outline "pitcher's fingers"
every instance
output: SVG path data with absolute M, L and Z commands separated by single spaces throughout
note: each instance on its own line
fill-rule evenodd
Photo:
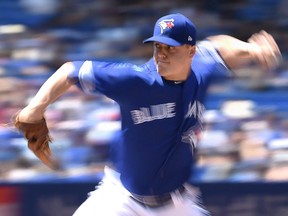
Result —
M 278 55 L 282 56 L 279 48 L 277 44 L 272 35 L 263 30 L 259 33 L 259 35 L 261 40 L 261 44 L 265 46 L 264 47 L 268 50 L 270 51 L 268 52 L 275 54 L 273 55 Z
M 262 36 L 263 34 L 264 43 L 267 43 L 264 45 L 266 49 L 266 53 L 265 55 L 266 61 L 267 61 L 270 68 L 276 68 L 281 63 L 282 59 L 282 55 L 280 50 L 276 42 L 272 36 L 273 35 L 271 35 L 264 31 L 261 31 Z
M 258 61 L 263 67 L 265 69 L 273 69 L 279 65 L 281 61 L 282 57 L 281 53 L 277 44 L 272 36 L 265 31 L 263 30 L 260 32 L 252 35 L 248 40 L 248 42 L 257 46 L 257 44 L 260 49 L 259 53 L 255 47 L 255 56 Z
M 278 45 L 272 35 L 263 30 L 262 29 L 261 33 L 265 38 L 267 42 L 269 45 L 269 46 L 274 53 L 279 55 L 282 56 L 281 52 Z

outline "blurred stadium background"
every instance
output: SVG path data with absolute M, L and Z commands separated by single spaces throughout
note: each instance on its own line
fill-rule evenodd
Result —
M 108 0 L 0 0 L 0 7 L 0 216 L 69 216 L 85 198 L 88 191 L 92 190 L 102 174 L 103 165 L 108 162 L 113 154 L 110 148 L 114 141 L 120 126 L 118 108 L 114 102 L 100 95 L 86 96 L 74 87 L 66 95 L 49 107 L 46 117 L 54 140 L 52 147 L 53 152 L 59 159 L 62 168 L 52 172 L 42 164 L 26 147 L 26 142 L 21 135 L 14 131 L 10 123 L 12 115 L 26 105 L 46 79 L 60 66 L 66 61 L 91 59 L 106 60 L 120 60 L 143 63 L 152 55 L 152 46 L 142 44 L 142 40 L 151 34 L 155 20 L 167 13 L 180 12 L 192 19 L 198 28 L 200 39 L 212 34 L 229 34 L 245 40 L 253 33 L 264 29 L 274 36 L 282 52 L 284 60 L 280 66 L 273 71 L 265 72 L 253 64 L 243 70 L 243 76 L 237 79 L 220 80 L 211 86 L 206 102 L 207 111 L 205 117 L 206 130 L 199 146 L 199 158 L 191 182 L 198 184 L 202 191 L 204 202 L 213 215 L 229 216 L 288 215 L 288 93 L 288 0 L 201 0 L 154 1 L 146 0 L 123 1 Z

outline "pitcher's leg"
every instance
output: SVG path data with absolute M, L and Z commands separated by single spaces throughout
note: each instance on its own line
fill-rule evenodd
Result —
M 128 196 L 120 192 L 117 188 L 110 185 L 109 186 L 104 184 L 104 185 L 92 192 L 90 194 L 86 201 L 83 202 L 72 216 L 100 216 L 98 215 L 105 216 L 136 216 L 135 211 L 134 213 L 129 204 L 130 200 Z
M 98 215 L 105 216 L 147 216 L 142 214 L 143 209 L 142 209 L 131 199 L 130 194 L 124 187 L 121 183 L 119 177 L 119 173 L 108 167 L 105 167 L 104 172 L 104 177 L 95 191 L 90 192 L 87 200 L 82 203 L 73 215 L 74 216 L 100 216 Z

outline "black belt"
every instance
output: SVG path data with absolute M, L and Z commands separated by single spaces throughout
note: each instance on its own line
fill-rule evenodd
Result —
M 165 194 L 157 196 L 143 196 L 132 194 L 130 197 L 139 204 L 143 206 L 143 207 L 154 208 L 162 207 L 163 206 L 170 203 L 172 200 L 171 193 L 165 193 Z M 183 186 L 182 186 L 174 191 L 172 192 L 177 192 L 181 194 L 185 191 L 185 187 Z

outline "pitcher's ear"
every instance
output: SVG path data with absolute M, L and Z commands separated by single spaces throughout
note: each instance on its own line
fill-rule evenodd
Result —
M 196 51 L 196 46 L 194 45 L 195 46 L 190 45 L 189 49 L 189 53 L 191 57 L 193 57 Z

